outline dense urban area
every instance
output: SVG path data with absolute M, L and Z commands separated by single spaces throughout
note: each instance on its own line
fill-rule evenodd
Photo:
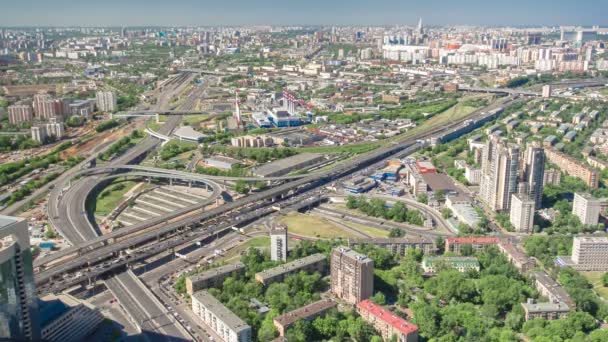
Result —
M 427 27 L 422 20 L 399 26 L 115 27 L 0 28 L 0 315 L 0 339 L 19 341 L 347 341 L 454 342 L 459 341 L 608 342 L 608 29 L 600 27 Z

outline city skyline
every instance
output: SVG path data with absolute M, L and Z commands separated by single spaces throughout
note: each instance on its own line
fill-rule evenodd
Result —
M 100 3 L 80 2 L 72 0 L 61 0 L 50 2 L 34 0 L 26 0 L 4 6 L 0 18 L 4 26 L 167 26 L 272 25 L 385 25 L 405 24 L 414 25 L 421 16 L 427 25 L 533 26 L 578 25 L 586 26 L 606 24 L 606 20 L 601 14 L 608 10 L 608 5 L 589 0 L 584 0 L 574 3 L 563 1 L 540 0 L 531 4 L 522 0 L 516 0 L 500 5 L 487 6 L 483 1 L 467 0 L 456 3 L 444 0 L 431 0 L 425 2 L 382 0 L 371 3 L 362 0 L 348 1 L 341 0 L 325 3 L 317 0 L 307 1 L 293 1 L 287 6 L 277 0 L 266 0 L 251 2 L 236 0 L 221 2 L 182 0 L 167 3 L 155 0 L 149 1 L 134 0 L 127 3 L 111 0 Z

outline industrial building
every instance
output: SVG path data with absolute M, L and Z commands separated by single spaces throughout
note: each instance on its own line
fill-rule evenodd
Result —
M 190 126 L 181 126 L 173 132 L 173 136 L 174 136 L 180 141 L 187 141 L 196 143 L 200 143 L 203 139 L 207 137 L 206 135 L 199 132 L 195 130 Z
M 348 180 L 342 183 L 343 186 L 346 191 L 355 194 L 364 193 L 374 188 L 377 184 L 375 180 L 361 176 Z

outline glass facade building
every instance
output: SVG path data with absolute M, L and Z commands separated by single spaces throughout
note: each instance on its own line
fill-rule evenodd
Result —
M 26 221 L 21 221 L 11 217 L 0 216 L 0 339 L 17 340 L 40 340 L 40 329 L 38 317 L 38 308 L 32 263 L 32 256 L 29 243 L 28 225 Z

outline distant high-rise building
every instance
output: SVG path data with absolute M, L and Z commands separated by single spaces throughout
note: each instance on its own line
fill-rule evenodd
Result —
M 38 304 L 36 296 L 28 227 L 27 222 L 16 218 L 5 216 L 0 216 L 0 237 L 1 241 L 0 252 L 0 282 L 1 288 L 0 333 L 0 340 L 22 341 L 20 340 L 36 341 L 41 339 L 40 323 L 38 317 Z
M 518 232 L 532 232 L 535 207 L 535 203 L 533 199 L 529 198 L 527 194 L 513 194 L 512 196 L 510 214 L 510 222 L 514 228 Z
M 31 129 L 31 136 L 32 140 L 39 142 L 40 144 L 44 144 L 47 140 L 48 137 L 46 125 L 40 125 L 38 126 L 32 126 Z
M 497 136 L 491 136 L 488 140 L 482 152 L 482 173 L 479 197 L 494 211 L 508 211 L 510 208 L 511 195 L 517 192 L 519 161 L 519 148 L 514 145 L 509 145 L 502 141 Z
M 285 261 L 287 260 L 288 246 L 288 236 L 287 227 L 283 226 L 273 228 L 270 232 L 271 244 L 271 260 L 278 260 Z
M 544 85 L 542 88 L 542 97 L 545 98 L 550 98 L 551 96 L 552 90 L 552 86 L 550 85 Z
M 337 247 L 333 249 L 331 257 L 331 292 L 338 297 L 353 305 L 372 296 L 373 290 L 373 261 L 366 256 L 346 247 Z
M 25 104 L 19 105 L 13 105 L 8 107 L 8 115 L 9 123 L 15 125 L 23 123 L 28 123 L 32 121 L 33 117 L 33 111 L 32 106 Z
M 96 94 L 96 102 L 98 110 L 105 112 L 112 112 L 116 109 L 117 101 L 117 97 L 113 92 L 109 91 L 97 91 Z
M 529 144 L 525 153 L 523 181 L 527 182 L 528 190 L 528 194 L 531 199 L 535 201 L 535 208 L 538 209 L 542 206 L 542 198 L 544 177 L 545 155 L 543 148 L 539 145 L 533 144 Z
M 572 213 L 579 218 L 582 224 L 587 225 L 597 225 L 599 221 L 599 217 L 601 210 L 602 205 L 605 204 L 603 200 L 594 198 L 588 194 L 575 193 L 574 195 L 573 208 Z
M 53 99 L 50 95 L 46 94 L 36 94 L 33 98 L 33 107 L 35 115 L 38 120 L 47 120 L 52 117 L 60 117 L 64 114 L 63 111 L 63 104 L 61 100 L 57 99 Z

